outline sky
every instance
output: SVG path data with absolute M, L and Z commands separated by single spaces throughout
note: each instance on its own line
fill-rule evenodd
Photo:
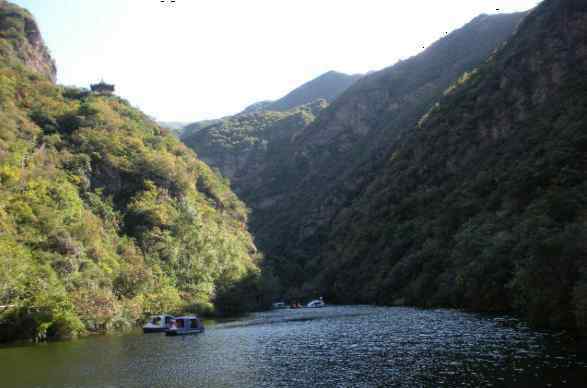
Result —
M 32 11 L 58 67 L 58 80 L 60 84 L 86 87 L 101 79 L 116 85 L 116 93 L 158 120 L 188 122 L 221 117 L 239 112 L 255 101 L 279 98 L 296 87 L 330 70 L 352 74 L 381 69 L 414 55 L 450 31 L 460 27 L 481 13 L 493 14 L 527 10 L 537 5 L 538 0 L 286 0 L 64 0 L 10 0 Z

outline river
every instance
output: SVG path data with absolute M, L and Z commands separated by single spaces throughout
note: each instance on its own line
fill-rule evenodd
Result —
M 492 317 L 447 310 L 427 310 L 358 306 L 343 306 L 318 309 L 284 310 L 257 314 L 235 321 L 208 325 L 205 333 L 196 336 L 180 337 L 136 333 L 114 336 L 100 336 L 72 341 L 0 348 L 0 386 L 8 388 L 29 387 L 197 387 L 210 388 L 233 387 L 552 387 L 585 387 L 587 383 L 587 354 L 581 352 L 577 343 L 564 335 L 530 330 L 522 324 L 506 325 Z

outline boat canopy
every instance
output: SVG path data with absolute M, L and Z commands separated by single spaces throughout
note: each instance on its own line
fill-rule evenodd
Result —
M 198 317 L 194 316 L 186 316 L 182 317 L 175 317 L 176 327 L 179 329 L 196 329 L 201 327 L 201 323 Z
M 151 323 L 154 325 L 156 325 L 160 326 L 164 323 L 166 325 L 170 323 L 170 321 L 174 319 L 174 317 L 169 315 L 160 315 L 156 316 L 152 316 L 150 322 Z

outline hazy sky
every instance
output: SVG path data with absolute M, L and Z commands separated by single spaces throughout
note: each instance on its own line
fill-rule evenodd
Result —
M 479 14 L 527 10 L 538 4 L 539 0 L 284 0 L 178 0 L 174 2 L 155 0 L 10 0 L 29 9 L 35 16 L 58 66 L 58 79 L 61 84 L 84 86 L 101 78 L 116 85 L 117 93 L 155 118 L 168 121 L 192 121 L 219 117 L 237 112 L 255 101 L 278 98 L 302 83 L 330 70 L 352 73 L 361 73 L 386 67 L 417 53 L 447 32 L 460 27 Z

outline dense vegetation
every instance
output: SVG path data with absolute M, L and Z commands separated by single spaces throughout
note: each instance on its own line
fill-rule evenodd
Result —
M 187 138 L 193 135 L 202 129 L 217 123 L 221 122 L 222 119 L 214 119 L 212 120 L 205 120 L 197 122 L 192 123 L 184 126 L 179 132 L 178 130 L 178 135 L 183 138 Z
M 257 119 L 260 125 L 264 125 L 263 112 L 288 112 L 323 99 L 327 103 L 334 101 L 337 97 L 350 87 L 356 81 L 362 77 L 359 75 L 349 75 L 333 71 L 330 71 L 314 79 L 307 82 L 291 91 L 285 96 L 275 101 L 260 101 L 252 104 L 236 115 L 218 119 L 206 120 L 192 123 L 184 127 L 182 131 L 182 137 L 188 140 L 191 145 L 197 146 L 199 142 L 198 138 L 190 139 L 194 134 L 204 128 L 229 122 L 228 127 L 234 126 L 239 129 L 239 124 L 230 121 L 239 120 L 238 116 L 254 114 L 261 114 Z M 246 125 L 250 127 L 257 124 L 248 119 Z M 274 117 L 268 117 L 269 121 L 281 116 L 273 114 Z M 229 128 L 227 128 L 222 132 L 228 132 Z
M 279 157 L 267 164 L 273 167 L 261 173 L 255 192 L 267 206 L 260 208 L 253 206 L 251 224 L 257 243 L 263 250 L 286 286 L 296 294 L 306 294 L 303 283 L 319 269 L 310 265 L 311 261 L 318 256 L 327 240 L 324 231 L 329 229 L 332 221 L 338 212 L 349 206 L 365 185 L 379 173 L 391 148 L 429 109 L 456 79 L 482 62 L 513 33 L 524 14 L 506 15 L 482 15 L 432 45 L 422 53 L 383 70 L 367 75 L 356 82 L 317 117 L 315 121 L 295 135 Z
M 464 307 L 480 311 L 518 311 L 540 326 L 587 328 L 587 133 L 587 4 L 581 0 L 546 0 L 517 26 L 524 15 L 482 16 L 436 43 L 420 55 L 358 80 L 329 106 L 323 99 L 308 104 L 304 86 L 289 96 L 287 107 L 264 101 L 239 115 L 190 125 L 181 138 L 198 153 L 199 158 L 172 135 L 117 96 L 100 96 L 54 85 L 55 69 L 29 13 L 0 0 L 0 339 L 61 337 L 131 325 L 149 313 L 184 310 L 231 314 L 266 301 L 282 283 L 291 299 L 321 293 L 330 301 L 400 305 Z M 248 210 L 229 188 L 229 182 L 254 210 L 252 220 L 259 244 L 269 252 L 268 264 L 262 263 L 247 228 Z M 216 167 L 224 177 L 213 172 L 204 162 Z
M 247 210 L 231 191 L 226 183 L 173 136 L 168 134 L 146 116 L 116 96 L 97 96 L 81 90 L 56 86 L 40 64 L 46 52 L 32 18 L 27 12 L 3 1 L 0 6 L 0 303 L 0 339 L 62 337 L 132 325 L 143 318 L 144 314 L 184 310 L 211 311 L 215 308 L 227 312 L 240 308 L 250 298 L 257 301 L 259 282 L 259 257 L 247 229 Z M 236 294 L 241 305 L 230 305 Z M 35 58 L 37 66 L 31 66 L 28 58 Z M 227 301 L 226 306 L 213 303 Z
M 519 311 L 537 326 L 587 328 L 587 219 L 585 211 L 587 203 L 587 43 L 587 2 L 577 1 L 546 1 L 527 17 L 517 33 L 499 52 L 448 90 L 445 97 L 420 121 L 420 125 L 404 136 L 387 155 L 386 163 L 350 205 L 339 212 L 325 235 L 320 259 L 310 263 L 319 273 L 313 284 L 337 300 L 391 304 L 464 307 L 484 311 Z
M 286 111 L 307 104 L 319 99 L 323 99 L 329 102 L 333 101 L 346 90 L 356 81 L 361 78 L 361 75 L 349 75 L 334 71 L 329 71 L 316 78 L 311 80 L 296 88 L 283 97 L 273 102 L 260 102 L 248 108 L 249 110 L 254 106 L 257 110 Z
M 369 303 L 462 307 L 478 311 L 516 311 L 538 326 L 587 329 L 587 163 L 586 156 L 587 89 L 586 2 L 578 0 L 547 0 L 530 14 L 482 16 L 444 38 L 419 55 L 360 79 L 308 124 L 293 133 L 266 161 L 254 180 L 233 180 L 233 184 L 253 206 L 252 224 L 258 243 L 270 255 L 268 260 L 292 298 L 320 292 L 331 301 Z
M 261 111 L 253 113 L 241 114 L 213 121 L 196 132 L 183 134 L 182 140 L 195 151 L 200 158 L 211 166 L 219 169 L 222 175 L 230 179 L 234 188 L 249 206 L 255 207 L 260 205 L 256 200 L 262 200 L 266 197 L 258 194 L 259 188 L 259 175 L 268 169 L 273 169 L 280 159 L 287 156 L 286 148 L 294 136 L 314 121 L 317 115 L 328 105 L 325 100 L 321 99 L 286 111 Z

